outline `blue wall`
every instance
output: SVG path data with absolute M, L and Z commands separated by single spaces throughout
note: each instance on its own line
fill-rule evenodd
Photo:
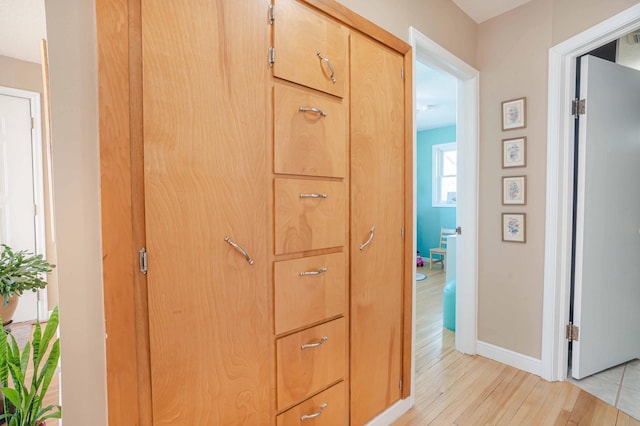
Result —
M 456 228 L 456 207 L 432 207 L 432 145 L 456 142 L 456 127 L 454 125 L 418 132 L 417 137 L 417 237 L 417 247 L 424 259 L 428 258 L 429 249 L 439 246 L 440 231 L 442 227 L 451 228 Z

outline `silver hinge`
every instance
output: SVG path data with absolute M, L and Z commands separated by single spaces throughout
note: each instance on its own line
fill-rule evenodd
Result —
M 274 12 L 275 7 L 273 4 L 269 4 L 268 13 L 268 21 L 269 25 L 273 25 L 273 24 L 275 20 L 275 10 Z
M 31 129 L 35 129 L 35 118 L 33 117 L 31 117 Z
M 144 247 L 139 250 L 139 260 L 140 270 L 143 274 L 147 274 L 148 268 L 148 257 L 146 249 Z
M 275 62 L 275 48 L 273 47 L 269 47 L 268 54 L 268 63 L 270 67 L 274 67 L 273 66 Z
M 579 327 L 575 325 L 571 322 L 568 323 L 566 327 L 566 339 L 570 341 L 578 341 L 579 339 Z
M 405 71 L 403 66 L 401 69 L 401 79 L 404 79 L 405 75 Z
M 401 229 L 401 236 L 404 240 L 405 234 L 405 229 L 403 226 Z
M 38 211 L 37 204 L 34 204 L 34 216 L 37 216 L 38 215 Z
M 586 100 L 584 99 L 580 99 L 576 98 L 576 99 L 572 101 L 572 115 L 576 118 L 580 117 L 579 116 L 579 115 L 583 115 L 585 114 L 586 104 Z
M 403 383 L 402 378 L 399 383 L 399 388 L 401 391 L 403 387 Z
M 461 235 L 462 233 L 462 229 L 459 225 L 455 230 L 457 235 Z

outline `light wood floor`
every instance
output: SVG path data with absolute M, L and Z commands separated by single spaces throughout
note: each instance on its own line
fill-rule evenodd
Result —
M 602 426 L 611 425 L 640 426 L 640 422 L 601 401 L 568 382 L 548 382 L 538 377 L 482 357 L 463 355 L 454 350 L 454 333 L 442 328 L 442 291 L 446 278 L 441 270 L 430 271 L 426 268 L 418 268 L 420 272 L 427 274 L 428 280 L 418 281 L 416 298 L 417 312 L 415 406 L 394 424 L 399 425 L 594 425 Z

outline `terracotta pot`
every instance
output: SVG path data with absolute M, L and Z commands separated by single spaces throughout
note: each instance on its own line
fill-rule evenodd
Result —
M 17 308 L 18 302 L 19 297 L 15 295 L 11 297 L 8 304 L 4 306 L 4 301 L 0 298 L 0 315 L 2 318 L 2 325 L 5 326 L 12 322 L 13 316 Z

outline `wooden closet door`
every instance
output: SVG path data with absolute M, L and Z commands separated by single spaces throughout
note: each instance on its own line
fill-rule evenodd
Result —
M 402 235 L 404 208 L 404 84 L 401 73 L 403 56 L 365 37 L 353 34 L 351 38 L 351 191 L 352 197 L 351 232 L 351 421 L 353 425 L 362 425 L 386 409 L 400 398 L 400 384 L 402 368 L 402 335 L 403 239 Z M 361 245 L 371 238 L 371 227 L 375 227 L 370 243 L 361 250 Z
M 150 345 L 154 425 L 181 425 L 268 424 L 270 417 L 271 347 L 270 343 L 267 241 L 268 169 L 268 137 L 270 130 L 269 70 L 266 60 L 269 37 L 265 2 L 229 0 L 208 1 L 142 0 L 145 207 L 147 244 L 149 259 L 148 281 Z M 225 241 L 225 236 L 240 245 L 256 263 L 251 266 L 240 253 Z

